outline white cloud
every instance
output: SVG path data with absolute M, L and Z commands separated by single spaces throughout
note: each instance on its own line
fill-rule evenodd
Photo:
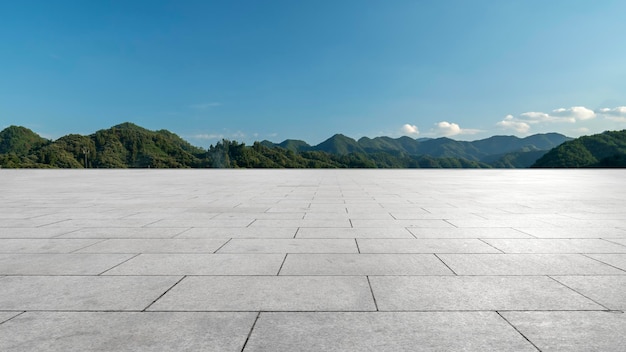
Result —
M 201 109 L 199 110 L 207 109 L 213 107 L 221 106 L 222 104 L 218 102 L 209 102 L 205 103 L 202 103 L 189 105 L 188 107 L 194 109 Z
M 568 123 L 572 120 L 576 121 L 587 120 L 592 119 L 596 117 L 596 113 L 594 111 L 582 106 L 575 106 L 577 107 L 572 107 L 568 109 L 564 108 L 561 108 L 553 110 L 551 115 L 557 117 L 568 119 Z
M 502 120 L 495 125 L 505 129 L 511 129 L 521 133 L 526 133 L 530 131 L 532 125 L 551 123 L 568 123 L 572 124 L 593 119 L 602 114 L 614 114 L 620 111 L 612 109 L 602 109 L 598 111 L 594 111 L 583 106 L 576 106 L 568 108 L 560 108 L 552 110 L 550 113 L 533 111 L 521 113 L 519 116 L 508 115 Z M 624 108 L 624 115 L 626 118 L 626 108 Z
M 447 136 L 462 135 L 460 134 L 470 135 L 475 134 L 480 132 L 480 130 L 474 129 L 467 129 L 461 128 L 458 124 L 445 121 L 441 121 L 436 124 L 436 133 L 440 135 Z
M 411 135 L 411 134 L 415 135 L 419 134 L 419 131 L 417 126 L 415 125 L 406 124 L 401 127 L 403 133 Z
M 525 122 L 522 122 L 517 120 L 511 115 L 507 115 L 504 119 L 496 124 L 496 125 L 501 127 L 505 129 L 512 129 L 519 133 L 527 133 L 530 129 L 530 125 Z
M 598 110 L 598 114 L 603 116 L 607 119 L 618 122 L 626 122 L 626 106 L 619 106 L 621 107 L 609 108 L 603 108 Z

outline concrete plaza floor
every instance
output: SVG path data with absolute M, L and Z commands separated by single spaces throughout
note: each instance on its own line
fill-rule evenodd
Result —
M 4 170 L 0 170 L 0 351 L 542 351 L 626 351 L 626 172 L 618 170 Z

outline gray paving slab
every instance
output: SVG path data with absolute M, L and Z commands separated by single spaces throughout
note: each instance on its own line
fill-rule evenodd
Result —
M 276 275 L 284 259 L 285 254 L 140 254 L 132 259 L 106 272 L 105 275 Z
M 0 238 L 12 238 L 16 239 L 23 238 L 52 238 L 69 233 L 78 230 L 75 228 L 42 228 L 32 227 L 12 228 L 8 227 L 4 228 L 0 227 Z
M 306 228 L 334 227 L 341 228 L 348 228 L 352 227 L 349 219 L 339 219 L 309 220 L 305 219 L 299 220 L 290 220 L 276 219 L 272 220 L 266 219 L 260 219 L 253 222 L 250 226 L 252 228 L 268 227 L 275 228 L 285 228 L 283 227 L 291 228 L 295 227 Z
M 513 228 L 427 228 L 407 228 L 416 238 L 439 238 L 443 239 L 448 238 L 479 238 L 483 239 L 492 238 L 534 238 L 534 237 L 526 233 L 517 230 Z
M 159 220 L 146 225 L 147 228 L 176 228 L 185 227 L 208 228 L 221 227 L 240 228 L 244 228 L 250 225 L 256 219 L 252 218 L 239 218 L 235 219 L 169 219 Z
M 626 254 L 590 254 L 586 256 L 620 269 L 624 272 L 626 272 Z
M 506 228 L 515 227 L 538 228 L 547 228 L 557 226 L 547 223 L 543 220 L 531 219 L 523 219 L 518 219 L 451 219 L 447 221 L 454 226 L 462 228 L 466 227 L 483 228 Z
M 227 239 L 107 239 L 81 249 L 75 253 L 168 253 L 213 253 L 227 242 Z
M 41 226 L 54 228 L 59 227 L 68 228 L 66 227 L 85 228 L 136 228 L 145 226 L 156 220 L 154 219 L 118 219 L 113 221 L 110 219 L 69 219 L 67 220 L 55 221 Z
M 96 243 L 101 240 L 85 239 L 0 239 L 0 253 L 70 253 Z
M 176 283 L 183 277 L 160 276 L 127 277 L 99 276 L 11 276 L 1 279 L 2 288 L 0 292 L 0 310 L 26 311 L 31 310 L 52 310 L 59 311 L 64 310 L 99 311 L 116 310 L 114 311 L 132 310 L 139 311 L 144 309 Z
M 624 275 L 626 272 L 615 268 L 579 254 L 439 254 L 438 256 L 444 262 L 458 275 Z
M 375 311 L 376 307 L 366 278 L 361 276 L 322 277 L 264 276 L 194 276 L 187 277 L 149 308 L 150 310 L 161 311 Z
M 379 311 L 404 311 L 493 310 L 601 310 L 606 308 L 547 277 L 542 276 L 413 276 L 371 276 L 369 278 Z
M 430 254 L 288 254 L 279 275 L 454 275 L 435 255 Z
M 125 351 L 193 351 L 240 352 L 258 313 L 233 313 L 145 312 L 140 313 L 116 312 L 28 312 L 0 325 L 0 350 L 7 351 Z
M 301 228 L 297 230 L 296 238 L 415 238 L 406 228 Z
M 271 313 L 261 313 L 244 351 L 248 352 L 259 351 L 385 351 L 535 351 L 537 350 L 499 316 L 493 312 L 408 312 L 338 313 Z
M 97 275 L 133 257 L 131 254 L 0 254 L 0 274 L 5 275 Z
M 626 246 L 622 246 L 602 239 L 484 239 L 485 242 L 506 253 L 626 253 Z
M 626 276 L 552 276 L 555 280 L 589 298 L 609 309 L 626 311 Z
M 355 240 L 351 239 L 231 239 L 228 243 L 219 249 L 218 253 L 358 253 L 358 249 Z
M 257 227 L 253 228 L 249 227 L 245 228 L 218 228 L 192 228 L 177 235 L 176 238 L 192 238 L 213 239 L 248 238 L 294 238 L 298 229 L 297 227 L 289 228 L 276 228 L 266 227 L 268 228 Z
M 501 251 L 478 239 L 356 239 L 361 253 L 501 253 Z
M 190 228 L 82 228 L 58 236 L 55 238 L 97 238 L 101 239 L 116 238 L 172 238 L 180 234 L 189 229 Z
M 580 228 L 570 227 L 566 228 L 560 227 L 540 228 L 516 227 L 516 229 L 532 236 L 540 238 L 622 238 L 626 237 L 626 230 L 615 227 L 604 227 L 605 225 L 601 227 L 589 228 L 584 227 Z
M 356 219 L 351 221 L 353 228 L 388 228 L 401 227 L 405 228 L 416 227 L 435 227 L 452 228 L 455 226 L 445 220 L 437 219 L 406 220 L 376 220 L 360 219 Z
M 541 351 L 623 351 L 626 346 L 626 314 L 617 312 L 577 312 L 501 312 L 502 316 L 512 324 Z

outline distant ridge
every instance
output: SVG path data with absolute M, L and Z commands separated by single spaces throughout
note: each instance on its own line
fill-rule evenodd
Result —
M 496 136 L 474 141 L 458 141 L 448 138 L 423 138 L 415 139 L 405 136 L 394 138 L 384 136 L 372 138 L 365 137 L 355 140 L 342 134 L 336 134 L 317 145 L 312 146 L 301 140 L 288 139 L 278 144 L 269 141 L 255 142 L 251 147 L 235 141 L 222 140 L 207 149 L 195 147 L 172 132 L 165 130 L 151 131 L 130 122 L 126 122 L 88 135 L 69 134 L 53 141 L 41 137 L 29 129 L 18 126 L 11 126 L 0 132 L 0 166 L 7 168 L 143 168 L 147 167 L 164 168 L 198 168 L 209 167 L 278 168 L 441 168 L 487 168 L 491 167 L 510 168 L 530 167 L 550 150 L 572 139 L 557 133 L 539 134 L 523 138 L 512 136 Z M 610 161 L 597 159 L 598 163 Z M 619 159 L 612 154 L 611 159 Z

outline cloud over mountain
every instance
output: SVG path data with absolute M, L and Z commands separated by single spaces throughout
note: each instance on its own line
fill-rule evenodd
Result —
M 416 125 L 404 124 L 401 129 L 404 134 L 413 135 L 418 135 L 419 133 L 418 127 Z
M 481 131 L 474 129 L 467 129 L 461 128 L 458 124 L 445 121 L 437 122 L 435 131 L 438 135 L 449 136 L 459 135 L 464 134 L 469 135 L 477 133 Z

